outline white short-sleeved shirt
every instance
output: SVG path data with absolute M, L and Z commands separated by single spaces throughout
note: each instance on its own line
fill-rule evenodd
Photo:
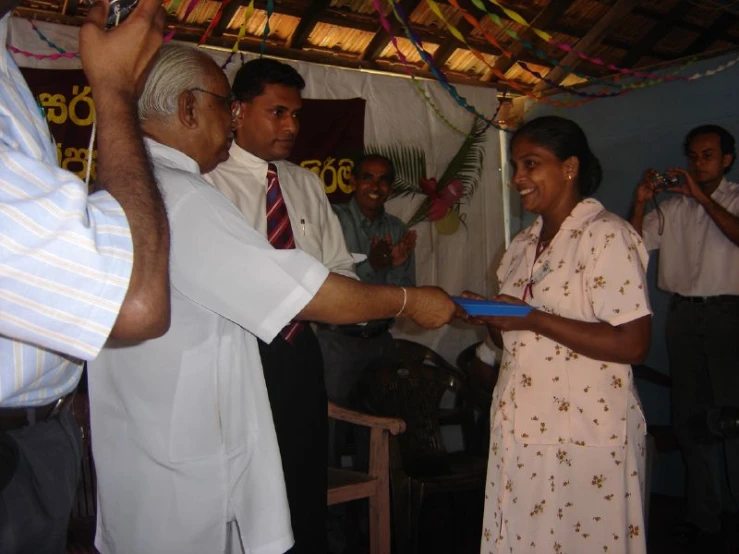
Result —
M 354 260 L 347 248 L 340 223 L 332 209 L 321 180 L 315 173 L 284 160 L 273 161 L 277 169 L 281 189 L 291 224 L 297 248 L 306 252 L 322 262 L 330 271 L 356 279 Z M 264 237 L 267 233 L 266 202 L 268 163 L 240 147 L 234 142 L 230 147 L 230 158 L 204 177 L 230 199 Z
M 675 194 L 659 204 L 664 216 L 664 229 L 660 235 L 658 212 L 654 209 L 645 216 L 642 232 L 647 250 L 659 249 L 658 285 L 663 290 L 685 296 L 739 295 L 739 248 L 721 230 L 696 200 L 681 194 Z M 739 184 L 723 180 L 710 197 L 733 215 L 739 217 Z
M 135 344 L 109 344 L 89 369 L 93 442 L 99 484 L 98 526 L 95 545 L 104 553 L 204 554 L 224 552 L 227 520 L 236 519 L 246 552 L 256 554 L 283 553 L 293 542 L 281 463 L 256 338 L 269 342 L 311 300 L 329 274 L 324 266 L 300 250 L 275 250 L 248 223 L 240 212 L 219 192 L 200 177 L 196 162 L 176 150 L 147 140 L 166 205 L 171 228 L 172 324 L 164 337 Z
M 584 199 L 574 208 L 547 249 L 534 261 L 542 223 L 541 216 L 530 227 L 515 237 L 500 264 L 498 275 L 501 293 L 522 298 L 528 282 L 532 292 L 526 301 L 538 309 L 564 317 L 587 322 L 606 322 L 612 325 L 619 325 L 650 314 L 645 277 L 647 254 L 640 237 L 628 223 L 606 210 L 595 199 Z M 506 402 L 504 392 L 510 387 L 514 388 L 516 441 L 535 444 L 554 444 L 568 442 L 591 446 L 622 445 L 625 439 L 628 392 L 633 383 L 630 365 L 594 360 L 578 354 L 550 339 L 529 331 L 503 332 L 504 348 L 496 394 L 498 402 Z M 493 414 L 505 413 L 493 406 Z

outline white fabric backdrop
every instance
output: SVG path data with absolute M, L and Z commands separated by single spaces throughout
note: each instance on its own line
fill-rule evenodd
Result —
M 387 144 L 395 142 L 422 147 L 426 153 L 427 177 L 439 178 L 464 138 L 448 128 L 418 96 L 410 79 L 383 74 L 284 60 L 295 66 L 306 80 L 304 97 L 335 99 L 361 97 L 367 100 L 365 119 L 365 144 Z M 466 214 L 466 225 L 453 235 L 440 235 L 429 221 L 418 224 L 417 263 L 417 280 L 419 285 L 439 285 L 454 295 L 467 288 L 485 294 L 494 294 L 495 269 L 504 249 L 504 229 L 500 171 L 499 134 L 494 130 L 488 130 L 482 181 L 470 203 L 463 206 L 462 212 Z M 481 330 L 457 323 L 435 331 L 425 331 L 405 321 L 396 327 L 393 334 L 427 344 L 453 362 L 461 349 L 483 337 Z M 461 129 L 469 130 L 472 120 L 470 114 L 458 106 L 439 84 L 433 81 L 422 81 L 425 90 L 449 120 Z M 53 53 L 52 49 L 42 42 L 26 20 L 13 18 L 10 27 L 9 44 L 34 53 Z M 459 93 L 483 113 L 491 117 L 497 106 L 496 90 L 490 88 L 458 86 Z M 51 40 L 66 51 L 77 51 L 78 28 L 38 22 L 37 27 Z M 79 69 L 79 59 L 37 60 L 16 54 L 15 59 L 22 66 L 61 69 Z M 424 197 L 393 199 L 387 206 L 389 212 L 407 221 Z M 229 52 L 207 49 L 208 53 L 221 65 L 226 61 Z M 237 55 L 225 70 L 231 79 L 240 65 Z

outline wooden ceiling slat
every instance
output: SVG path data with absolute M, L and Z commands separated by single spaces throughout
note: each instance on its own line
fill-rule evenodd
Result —
M 64 14 L 72 16 L 76 15 L 79 4 L 79 0 L 67 0 L 64 8 L 62 11 Z
M 687 0 L 680 0 L 671 8 L 669 12 L 660 19 L 657 22 L 639 41 L 634 47 L 629 50 L 621 60 L 619 65 L 623 67 L 630 68 L 644 56 L 650 54 L 653 48 L 661 39 L 665 37 L 670 30 L 675 27 L 690 10 L 693 5 Z
M 442 43 L 434 54 L 433 60 L 438 67 L 443 67 L 446 62 L 449 58 L 456 50 L 458 48 L 465 48 L 464 44 L 451 35 L 446 41 Z M 457 28 L 464 37 L 468 36 L 473 29 L 473 26 L 466 20 L 462 20 L 456 26 Z
M 390 37 L 384 28 L 380 27 L 363 53 L 359 57 L 360 60 L 364 61 L 377 59 L 381 54 L 390 42 Z M 410 16 L 420 2 L 420 0 L 401 0 L 400 4 L 406 14 Z M 390 23 L 393 34 L 396 35 L 402 31 L 400 25 L 396 20 L 391 18 Z
M 248 4 L 248 0 L 241 0 L 241 2 L 231 1 L 224 9 L 220 20 L 213 31 L 212 36 L 221 37 L 228 27 L 229 24 L 241 6 Z
M 530 41 L 534 40 L 536 36 L 531 28 L 545 29 L 550 27 L 567 9 L 571 3 L 570 0 L 553 0 L 530 22 L 531 24 L 523 33 L 519 33 L 520 37 L 525 40 Z M 502 56 L 496 61 L 495 68 L 502 73 L 507 72 L 515 62 L 506 56 Z M 510 51 L 515 57 L 519 57 L 525 48 L 518 42 L 511 47 Z
M 725 36 L 726 31 L 728 31 L 737 20 L 737 16 L 732 13 L 725 13 L 720 17 L 691 44 L 686 48 L 682 55 L 685 56 L 690 56 L 702 53 L 710 47 L 715 42 Z
M 330 0 L 314 0 L 306 10 L 302 16 L 298 24 L 286 42 L 286 48 L 301 49 L 319 21 L 318 16 L 329 6 Z
M 575 44 L 574 49 L 579 52 L 586 54 L 594 48 L 603 42 L 604 37 L 613 23 L 630 12 L 636 3 L 636 0 L 617 0 L 605 15 Z M 562 69 L 562 66 L 574 67 L 582 60 L 576 53 L 570 53 L 562 59 L 559 65 L 552 69 L 547 75 L 548 80 L 559 84 L 567 75 L 566 71 Z M 548 82 L 542 81 L 534 87 L 534 92 L 539 92 L 549 87 Z

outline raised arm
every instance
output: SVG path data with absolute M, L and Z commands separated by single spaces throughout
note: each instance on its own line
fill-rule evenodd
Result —
M 635 196 L 630 219 L 630 223 L 640 236 L 643 236 L 643 227 L 646 204 L 655 196 L 654 177 L 657 172 L 652 169 L 648 169 L 645 173 L 635 192 Z
M 108 6 L 104 1 L 95 2 L 80 32 L 80 48 L 83 66 L 91 87 L 96 107 L 98 151 L 98 187 L 109 192 L 121 205 L 129 222 L 134 252 L 132 273 L 124 301 L 111 333 L 113 337 L 131 340 L 141 340 L 162 335 L 169 328 L 170 312 L 169 275 L 169 231 L 164 204 L 151 170 L 138 123 L 136 103 L 144 84 L 150 64 L 162 43 L 165 13 L 159 0 L 142 0 L 129 18 L 116 28 L 106 31 L 104 27 Z

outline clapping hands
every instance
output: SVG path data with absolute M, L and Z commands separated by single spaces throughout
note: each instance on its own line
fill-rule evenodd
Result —
M 391 236 L 387 234 L 383 237 L 373 237 L 368 257 L 368 261 L 375 270 L 399 266 L 406 262 L 415 248 L 417 235 L 415 231 L 408 231 L 397 243 L 393 244 Z

